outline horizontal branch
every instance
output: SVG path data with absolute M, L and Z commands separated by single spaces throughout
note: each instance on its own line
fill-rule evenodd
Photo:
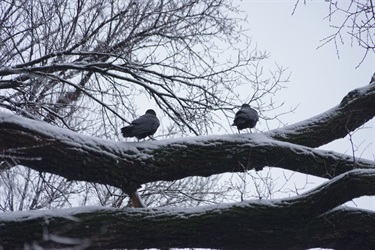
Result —
M 318 147 L 338 139 L 343 138 L 351 132 L 360 127 L 375 116 L 375 81 L 368 85 L 349 92 L 343 99 L 339 105 L 321 114 L 301 122 L 267 132 L 267 135 L 277 140 L 280 140 L 311 147 Z
M 192 247 L 222 249 L 304 249 L 312 247 L 333 247 L 337 249 L 347 249 L 345 244 L 355 243 L 357 249 L 375 249 L 375 235 L 371 233 L 375 227 L 375 212 L 340 207 L 332 209 L 338 205 L 362 195 L 375 195 L 375 170 L 353 170 L 330 181 L 300 196 L 282 200 L 260 200 L 213 206 L 199 207 L 194 209 L 172 208 L 136 209 L 128 208 L 123 210 L 86 207 L 73 209 L 4 213 L 0 214 L 0 237 L 4 248 L 15 248 L 35 244 L 45 247 L 60 247 L 68 244 L 85 245 L 93 249 L 116 248 L 169 248 L 173 247 L 186 248 Z
M 65 70 L 77 70 L 84 71 L 97 72 L 101 73 L 105 70 L 110 70 L 114 67 L 111 63 L 99 62 L 94 63 L 78 62 L 74 62 L 72 63 L 56 63 L 49 65 L 42 66 L 26 67 L 25 68 L 13 67 L 4 68 L 0 70 L 0 76 L 8 76 L 17 74 L 44 73 L 51 73 L 60 71 Z M 106 56 L 109 57 L 110 53 Z
M 208 176 L 228 172 L 241 172 L 251 169 L 261 169 L 265 166 L 273 166 L 322 177 L 329 178 L 356 168 L 364 168 L 373 169 L 375 162 L 367 160 L 358 160 L 354 163 L 351 156 L 306 147 L 270 139 L 261 134 L 243 134 L 212 136 L 204 136 L 157 141 L 135 142 L 115 142 L 82 135 L 41 122 L 6 113 L 0 113 L 0 149 L 2 153 L 1 158 L 8 162 L 15 162 L 42 172 L 47 172 L 59 175 L 71 180 L 79 180 L 111 185 L 130 192 L 145 183 L 164 180 L 169 181 L 192 176 Z

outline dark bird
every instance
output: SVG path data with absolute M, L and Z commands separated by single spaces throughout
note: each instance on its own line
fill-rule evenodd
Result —
M 252 108 L 247 104 L 243 104 L 240 109 L 235 115 L 235 117 L 232 126 L 237 126 L 238 131 L 240 132 L 240 130 L 247 128 L 254 128 L 256 124 L 259 120 L 259 116 L 256 110 Z
M 124 137 L 135 137 L 139 140 L 149 136 L 151 137 L 157 130 L 160 124 L 159 120 L 156 116 L 156 112 L 152 109 L 148 109 L 146 113 L 138 118 L 131 122 L 131 124 L 122 128 L 121 127 L 121 132 Z

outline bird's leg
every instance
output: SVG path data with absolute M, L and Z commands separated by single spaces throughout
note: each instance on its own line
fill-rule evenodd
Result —
M 147 136 L 152 140 L 157 140 L 151 136 Z

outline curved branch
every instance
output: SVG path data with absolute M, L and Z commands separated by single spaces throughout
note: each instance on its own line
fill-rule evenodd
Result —
M 272 140 L 261 134 L 244 134 L 213 136 L 204 136 L 138 143 L 126 142 L 115 142 L 82 135 L 65 129 L 57 128 L 51 125 L 10 114 L 0 113 L 0 149 L 2 153 L 1 158 L 12 162 L 16 161 L 21 164 L 39 171 L 53 173 L 64 177 L 70 180 L 79 180 L 111 185 L 122 189 L 130 193 L 142 184 L 162 180 L 174 180 L 191 176 L 206 176 L 228 172 L 240 172 L 252 169 L 261 169 L 265 166 L 273 166 L 322 177 L 329 178 L 348 171 L 354 168 L 361 168 L 374 169 L 374 162 L 367 160 L 358 160 L 354 163 L 351 156 L 326 151 L 313 149 L 289 143 Z
M 285 141 L 301 145 L 312 147 L 318 147 L 333 141 L 345 137 L 350 132 L 360 127 L 375 116 L 375 83 L 373 80 L 369 85 L 350 91 L 343 99 L 339 105 L 321 114 L 301 122 L 284 127 L 280 129 L 275 129 L 265 134 L 277 140 Z
M 94 207 L 88 207 L 55 211 L 39 211 L 12 213 L 1 213 L 0 218 L 0 237 L 2 241 L 3 247 L 12 249 L 30 244 L 37 244 L 44 247 L 62 247 L 64 243 L 85 245 L 91 249 L 120 248 L 168 248 L 172 247 L 187 248 L 193 247 L 221 249 L 302 249 L 314 247 L 333 247 L 337 249 L 348 249 L 346 244 L 355 244 L 356 248 L 365 249 L 373 249 L 375 245 L 375 235 L 367 232 L 372 232 L 375 225 L 375 212 L 340 207 L 332 210 L 337 205 L 362 195 L 375 195 L 375 170 L 355 170 L 340 176 L 305 194 L 296 197 L 283 200 L 268 200 L 248 201 L 239 203 L 201 207 L 194 209 L 172 208 L 134 209 L 130 208 L 122 210 Z M 359 187 L 360 193 L 355 189 Z

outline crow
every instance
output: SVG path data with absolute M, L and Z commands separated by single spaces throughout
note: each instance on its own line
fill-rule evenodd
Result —
M 160 124 L 159 120 L 156 116 L 156 112 L 152 109 L 148 109 L 146 113 L 138 118 L 131 122 L 131 124 L 120 129 L 123 136 L 124 137 L 135 137 L 139 140 L 144 138 L 148 136 L 152 139 L 154 138 L 150 137 L 156 132 Z
M 238 131 L 240 132 L 240 130 L 247 128 L 254 128 L 256 124 L 259 120 L 259 116 L 257 112 L 257 111 L 252 108 L 247 104 L 243 104 L 240 109 L 235 115 L 235 117 L 232 126 L 237 126 Z

